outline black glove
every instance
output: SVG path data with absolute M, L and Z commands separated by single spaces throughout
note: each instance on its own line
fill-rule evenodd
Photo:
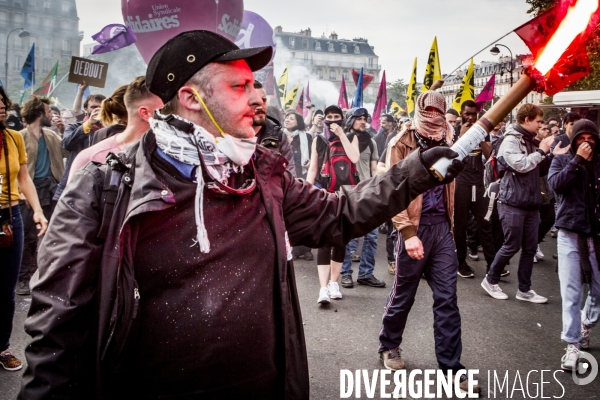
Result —
M 439 180 L 439 179 L 430 168 L 438 161 L 443 158 L 447 158 L 452 160 L 451 164 L 448 168 L 447 173 L 441 183 L 444 184 L 448 183 L 455 179 L 458 174 L 464 169 L 464 162 L 454 158 L 458 157 L 458 154 L 450 148 L 441 146 L 432 148 L 421 153 L 421 160 L 424 166 L 430 174 Z

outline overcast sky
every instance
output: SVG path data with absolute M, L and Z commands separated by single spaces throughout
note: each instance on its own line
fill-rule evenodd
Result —
M 414 57 L 418 57 L 418 80 L 422 81 L 428 54 L 434 36 L 437 36 L 443 73 L 449 73 L 471 56 L 492 42 L 526 22 L 532 17 L 525 13 L 529 7 L 524 0 L 373 0 L 369 1 L 343 0 L 244 0 L 245 9 L 253 11 L 263 16 L 274 27 L 281 24 L 284 31 L 296 32 L 310 27 L 314 36 L 334 31 L 342 38 L 365 37 L 374 48 L 382 67 L 386 72 L 388 82 L 401 78 L 408 82 Z M 97 32 L 104 26 L 111 23 L 122 23 L 121 0 L 76 0 L 80 22 L 79 29 L 84 31 L 83 44 L 92 43 L 91 35 Z M 514 33 L 499 42 L 510 47 L 514 55 L 526 53 L 526 47 Z M 496 59 L 486 49 L 474 62 Z M 170 0 L 155 0 L 152 4 L 168 4 Z

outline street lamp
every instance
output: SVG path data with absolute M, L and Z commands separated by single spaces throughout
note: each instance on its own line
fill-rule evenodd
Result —
M 510 86 L 512 89 L 513 83 L 513 72 L 514 68 L 513 63 L 513 55 L 511 50 L 507 46 L 497 43 L 490 49 L 490 53 L 495 56 L 497 56 L 500 52 L 500 51 L 497 46 L 501 46 L 505 48 L 509 51 L 510 55 L 510 68 L 501 67 L 501 76 L 503 76 L 505 70 L 506 71 L 510 73 Z M 511 110 L 510 117 L 510 123 L 514 122 L 513 121 L 513 114 Z
M 6 91 L 7 93 L 8 89 L 8 62 L 9 38 L 12 33 L 16 31 L 21 30 L 20 34 L 19 32 L 19 37 L 24 38 L 24 37 L 28 37 L 32 34 L 28 31 L 23 28 L 15 28 L 9 32 L 7 36 L 6 43 L 6 48 L 5 69 L 5 78 L 4 83 Z

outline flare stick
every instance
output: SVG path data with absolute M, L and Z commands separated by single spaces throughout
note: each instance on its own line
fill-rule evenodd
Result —
M 537 85 L 536 80 L 525 74 L 524 73 L 514 86 L 496 103 L 450 148 L 460 155 L 455 159 L 462 160 L 485 139 L 486 135 L 514 109 Z M 430 169 L 440 181 L 444 179 L 448 168 L 453 160 L 443 158 L 436 162 Z

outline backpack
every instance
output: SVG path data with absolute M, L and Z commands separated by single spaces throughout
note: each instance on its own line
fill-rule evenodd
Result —
M 484 166 L 484 185 L 487 189 L 491 183 L 499 181 L 504 175 L 506 173 L 507 167 L 503 162 L 498 159 L 498 153 L 503 140 L 505 136 L 503 136 L 496 140 L 492 147 L 492 150 L 489 157 Z
M 321 177 L 324 178 L 325 184 L 322 188 L 331 193 L 336 192 L 342 185 L 356 185 L 359 181 L 358 171 L 355 165 L 347 156 L 340 140 L 337 139 L 330 142 L 328 146 L 327 153 L 320 172 Z

